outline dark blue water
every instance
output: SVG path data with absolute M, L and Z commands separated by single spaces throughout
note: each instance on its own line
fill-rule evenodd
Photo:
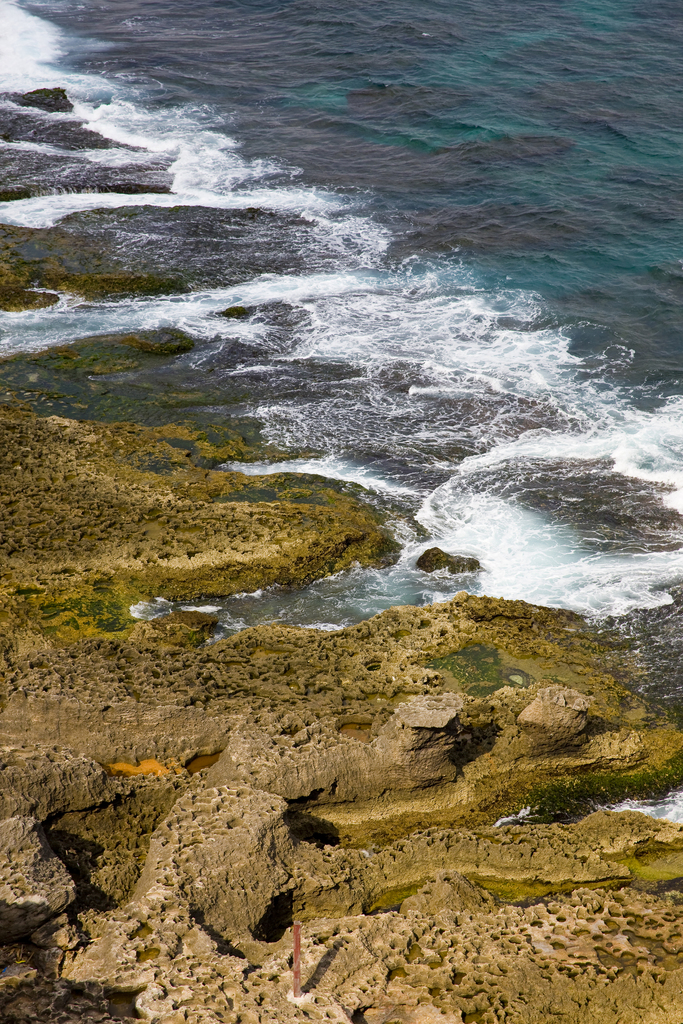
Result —
M 90 73 L 156 86 L 152 97 L 159 105 L 205 105 L 223 117 L 226 129 L 241 141 L 245 157 L 274 158 L 303 169 L 303 180 L 339 189 L 369 190 L 368 205 L 397 226 L 396 252 L 473 258 L 486 281 L 537 291 L 553 300 L 559 315 L 571 324 L 575 349 L 583 355 L 603 351 L 607 340 L 636 348 L 627 376 L 632 383 L 658 383 L 660 394 L 678 390 L 683 370 L 680 335 L 683 276 L 681 268 L 683 105 L 683 19 L 679 5 L 669 2 L 527 3 L 440 2 L 326 3 L 147 3 L 51 3 L 32 7 L 70 29 L 109 43 L 107 50 L 83 55 L 72 63 Z
M 260 273 L 221 276 L 218 213 L 213 241 L 186 214 L 174 224 L 173 251 L 197 269 L 191 294 L 145 302 L 73 305 L 39 313 L 0 316 L 0 346 L 13 351 L 111 329 L 174 324 L 192 331 L 206 346 L 186 361 L 187 378 L 196 387 L 209 366 L 228 394 L 237 379 L 249 397 L 241 411 L 257 417 L 268 437 L 292 455 L 315 452 L 293 465 L 367 483 L 417 517 L 434 544 L 479 557 L 485 569 L 477 578 L 425 577 L 413 565 L 425 541 L 403 524 L 404 553 L 394 569 L 352 574 L 294 597 L 275 593 L 225 605 L 230 623 L 258 621 L 261 616 L 338 625 L 393 603 L 444 598 L 461 588 L 567 606 L 597 616 L 668 607 L 683 577 L 683 177 L 683 15 L 672 2 L 358 2 L 99 3 L 52 1 L 2 9 L 13 43 L 5 52 L 5 89 L 65 83 L 80 118 L 120 146 L 108 159 L 132 163 L 124 144 L 139 146 L 167 170 L 174 196 L 56 195 L 0 205 L 0 220 L 41 227 L 101 206 L 120 251 L 170 252 L 159 219 L 176 201 L 191 211 L 254 206 L 304 218 L 277 238 L 277 258 L 263 259 Z M 210 313 L 236 300 L 263 313 L 218 335 Z M 276 301 L 293 315 L 268 319 Z

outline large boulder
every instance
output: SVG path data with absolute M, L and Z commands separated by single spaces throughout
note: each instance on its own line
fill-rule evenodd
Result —
M 557 685 L 538 690 L 537 696 L 518 716 L 517 721 L 535 752 L 559 751 L 581 745 L 586 738 L 584 733 L 590 699 L 575 690 Z
M 26 937 L 70 904 L 75 896 L 75 886 L 65 867 L 49 846 L 40 823 L 33 818 L 13 817 L 0 823 L 0 935 L 6 944 Z

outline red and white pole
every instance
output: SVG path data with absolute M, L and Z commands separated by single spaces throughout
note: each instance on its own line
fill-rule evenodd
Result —
M 293 922 L 293 996 L 297 999 L 301 998 L 301 922 Z

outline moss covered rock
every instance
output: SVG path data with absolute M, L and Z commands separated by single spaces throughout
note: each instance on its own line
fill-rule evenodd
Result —
M 39 88 L 18 96 L 17 100 L 21 105 L 40 109 L 49 112 L 69 112 L 73 111 L 73 105 L 69 99 L 64 88 L 56 87 L 52 88 Z
M 329 488 L 322 478 L 302 489 L 295 474 L 290 482 L 281 475 L 273 501 L 232 500 L 242 489 L 263 486 L 264 479 L 198 469 L 187 456 L 187 447 L 173 445 L 174 438 L 130 425 L 83 424 L 55 417 L 44 419 L 6 407 L 0 410 L 2 540 L 0 556 L 7 594 L 15 593 L 28 616 L 53 635 L 76 636 L 81 632 L 116 632 L 134 625 L 124 609 L 134 600 L 156 596 L 187 599 L 207 595 L 221 596 L 274 584 L 300 585 L 357 561 L 368 563 L 382 556 L 393 543 L 369 507 L 342 490 Z

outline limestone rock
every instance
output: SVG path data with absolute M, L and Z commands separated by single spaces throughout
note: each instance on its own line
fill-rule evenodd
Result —
M 78 931 L 74 926 L 69 924 L 67 915 L 63 914 L 47 922 L 31 934 L 30 939 L 33 944 L 43 949 L 57 948 L 63 950 L 72 949 L 78 944 L 79 938 Z
M 154 834 L 145 866 L 135 891 L 135 898 L 151 897 L 158 891 L 169 895 L 173 890 L 186 892 L 192 906 L 200 911 L 205 922 L 231 942 L 250 933 L 258 937 L 276 925 L 277 904 L 285 902 L 289 876 L 282 858 L 292 850 L 292 839 L 284 820 L 285 802 L 264 792 L 194 786 L 178 800 L 167 819 Z
M 30 743 L 25 746 L 0 748 L 0 819 L 16 816 L 31 816 L 43 821 L 50 815 L 67 809 L 76 810 L 115 800 L 125 789 L 119 781 L 108 778 L 101 765 L 87 757 L 74 755 L 68 748 L 46 749 Z M 31 731 L 33 724 L 30 719 L 24 723 L 26 734 Z
M 452 574 L 470 573 L 479 571 L 481 567 L 479 560 L 474 557 L 461 555 L 453 556 L 443 551 L 438 547 L 432 547 L 424 551 L 417 559 L 416 566 L 423 571 L 429 573 L 446 568 Z
M 50 918 L 64 909 L 75 897 L 75 886 L 66 869 L 50 848 L 42 828 L 35 819 L 16 817 L 0 822 L 0 934 L 7 943 L 28 936 Z
M 317 793 L 317 799 L 331 799 L 336 802 L 371 798 L 389 790 L 416 790 L 455 778 L 457 771 L 452 755 L 464 731 L 457 716 L 464 706 L 462 698 L 453 694 L 419 697 L 400 705 L 370 743 L 358 743 L 317 723 L 292 737 L 278 736 L 277 746 L 262 724 L 249 729 L 244 725 L 233 738 L 208 778 L 213 785 L 249 785 L 292 800 L 299 800 Z
M 152 757 L 162 761 L 172 757 L 183 763 L 198 754 L 218 751 L 225 745 L 226 725 L 216 718 L 209 716 L 199 707 L 182 707 L 169 703 L 154 707 L 131 699 L 115 703 L 102 700 L 89 702 L 53 695 L 27 694 L 21 691 L 14 693 L 0 716 L 0 741 L 17 746 L 33 742 L 48 745 L 57 743 L 74 748 L 87 757 L 102 763 L 125 761 L 133 763 Z
M 591 702 L 588 698 L 574 690 L 559 686 L 551 686 L 538 691 L 536 698 L 518 716 L 517 721 L 524 731 L 535 751 L 560 751 L 568 747 L 578 746 L 585 738 L 582 734 L 586 726 L 587 712 Z
M 278 501 L 242 500 L 262 481 L 257 477 L 201 469 L 152 429 L 74 421 L 54 416 L 43 418 L 0 406 L 0 527 L 3 537 L 0 558 L 4 576 L 2 589 L 33 586 L 38 575 L 43 581 L 30 615 L 40 617 L 40 606 L 49 605 L 49 630 L 66 638 L 111 631 L 134 625 L 127 611 L 133 602 L 154 595 L 187 599 L 226 595 L 278 583 L 300 585 L 358 562 L 370 564 L 397 547 L 368 504 L 328 487 L 317 477 L 319 503 L 303 506 L 283 497 Z M 40 519 L 47 479 L 51 479 L 49 517 Z M 143 467 L 167 463 L 167 473 Z M 301 478 L 294 478 L 286 494 L 292 495 Z M 28 522 L 39 518 L 41 525 L 31 529 Z M 15 466 L 17 450 L 22 452 L 20 465 Z M 130 452 L 131 434 L 135 435 L 135 449 Z
M 400 912 L 404 915 L 415 912 L 429 916 L 458 911 L 474 911 L 489 910 L 493 908 L 494 902 L 490 894 L 480 887 L 472 883 L 462 875 L 455 871 L 447 872 L 442 871 L 437 873 L 436 878 L 422 886 L 414 895 L 407 898 L 401 903 Z

